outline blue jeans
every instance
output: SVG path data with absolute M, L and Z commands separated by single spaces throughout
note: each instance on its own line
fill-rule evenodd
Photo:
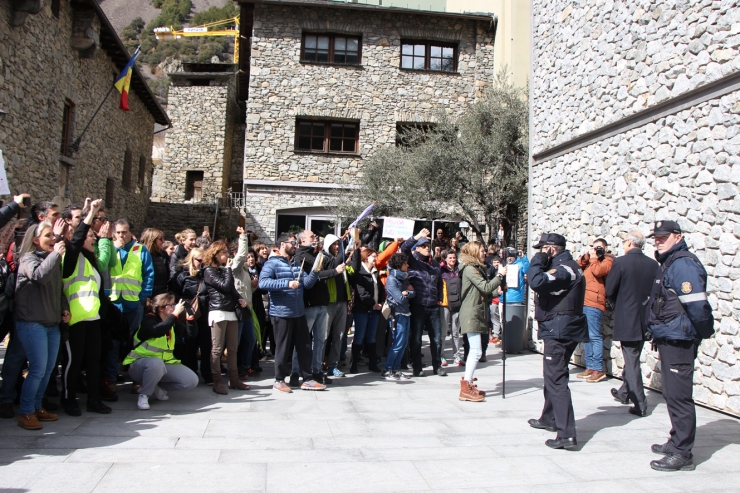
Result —
M 317 374 L 322 372 L 323 358 L 328 326 L 328 317 L 327 306 L 305 307 L 305 315 L 309 331 L 312 335 L 312 358 L 311 369 L 313 374 Z M 300 374 L 297 351 L 294 349 L 292 361 L 292 374 Z
M 589 336 L 589 341 L 584 343 L 586 365 L 588 369 L 603 372 L 603 338 L 601 333 L 603 312 L 599 309 L 591 307 L 584 307 L 584 313 L 587 319 Z
M 355 334 L 353 341 L 353 346 L 361 345 L 364 343 L 371 344 L 375 344 L 376 340 L 376 333 L 378 322 L 378 318 L 380 314 L 380 310 L 374 310 L 364 313 L 354 313 Z
M 13 403 L 16 397 L 16 385 L 26 359 L 26 355 L 22 344 L 18 338 L 16 330 L 11 336 L 10 342 L 6 350 L 2 370 L 3 385 L 0 391 L 0 404 Z
M 404 315 L 395 315 L 396 326 L 395 330 L 392 331 L 393 339 L 392 345 L 386 357 L 385 370 L 400 370 L 400 365 L 408 343 L 410 328 L 410 316 Z
M 251 313 L 246 311 L 246 308 L 243 312 L 243 320 L 239 322 L 237 361 L 237 366 L 241 369 L 248 369 L 251 367 L 254 348 L 257 340 Z
M 118 375 L 119 359 L 119 355 L 121 342 L 115 339 L 111 341 L 112 347 L 107 357 L 106 368 L 103 376 L 115 381 Z M 132 337 L 140 327 L 144 313 L 144 308 L 142 304 L 138 303 L 133 311 L 129 312 L 123 314 L 129 323 L 129 335 Z
M 60 342 L 60 333 L 58 325 L 48 327 L 35 322 L 16 321 L 16 334 L 21 343 L 29 361 L 29 371 L 22 388 L 20 404 L 20 414 L 30 414 L 41 408 L 43 396 L 49 381 L 51 372 L 55 366 Z

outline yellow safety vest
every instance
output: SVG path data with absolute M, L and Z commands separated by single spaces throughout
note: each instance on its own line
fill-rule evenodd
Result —
M 63 279 L 63 292 L 69 304 L 69 309 L 71 316 L 68 324 L 71 326 L 81 321 L 94 320 L 99 319 L 100 300 L 99 296 L 100 288 L 95 276 L 94 268 L 90 262 L 81 254 L 79 254 L 76 268 L 71 276 Z M 66 259 L 66 253 L 62 261 L 63 266 Z
M 157 358 L 163 360 L 165 364 L 178 364 L 181 362 L 173 356 L 173 352 L 175 345 L 175 332 L 174 325 L 165 336 L 140 342 L 138 336 L 138 329 L 134 337 L 134 348 L 124 360 L 122 365 L 129 365 L 139 358 Z
M 110 300 L 116 300 L 121 297 L 125 300 L 134 302 L 139 300 L 139 295 L 142 289 L 143 279 L 143 266 L 141 257 L 143 246 L 139 243 L 134 243 L 128 254 L 126 264 L 122 267 L 121 263 L 120 252 L 116 252 L 116 263 L 110 268 L 111 284 Z

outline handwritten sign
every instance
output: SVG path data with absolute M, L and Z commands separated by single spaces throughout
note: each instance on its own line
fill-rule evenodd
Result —
M 9 195 L 10 193 L 5 167 L 4 159 L 2 154 L 2 150 L 0 150 L 0 195 Z
M 519 289 L 519 274 L 520 266 L 517 264 L 508 264 L 506 267 L 507 271 L 506 276 L 506 283 L 509 288 L 515 289 Z
M 387 238 L 408 238 L 413 236 L 414 220 L 400 218 L 384 217 L 382 237 Z

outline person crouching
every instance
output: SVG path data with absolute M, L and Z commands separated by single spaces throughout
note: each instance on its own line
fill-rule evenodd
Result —
M 163 293 L 147 301 L 147 313 L 134 337 L 134 347 L 124 361 L 123 365 L 130 365 L 129 375 L 136 382 L 141 382 L 137 407 L 142 410 L 150 409 L 148 400 L 150 395 L 154 395 L 159 401 L 169 399 L 167 390 L 188 390 L 196 387 L 198 383 L 198 376 L 173 356 L 176 338 L 188 338 L 192 337 L 187 328 L 176 319 L 185 311 L 185 299 L 175 304 L 175 296 L 170 293 Z

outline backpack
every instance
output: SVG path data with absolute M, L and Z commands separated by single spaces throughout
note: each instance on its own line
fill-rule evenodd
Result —
M 447 297 L 448 307 L 451 312 L 457 312 L 460 310 L 462 303 L 462 279 L 460 275 L 449 279 L 445 280 L 447 291 Z

